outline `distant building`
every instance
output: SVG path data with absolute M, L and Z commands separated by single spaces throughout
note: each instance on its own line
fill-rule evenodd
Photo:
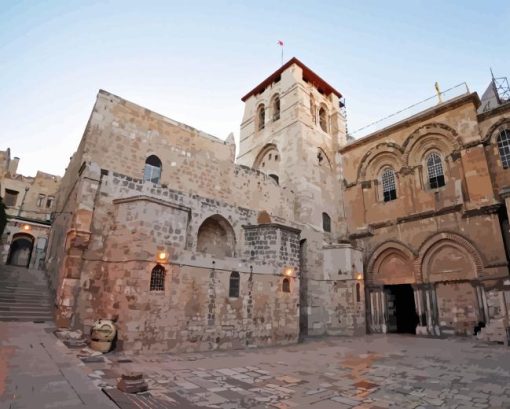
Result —
M 17 169 L 19 161 L 18 157 L 11 158 L 10 148 L 5 151 L 0 151 L 0 195 L 6 207 L 8 222 L 0 241 L 0 263 L 41 269 L 44 265 L 45 254 L 51 223 L 51 219 L 55 206 L 55 198 L 58 188 L 60 177 L 38 171 L 35 177 L 29 177 L 18 174 Z
M 479 95 L 468 92 L 356 141 L 347 136 L 341 94 L 295 57 L 245 95 L 238 156 L 233 138 L 222 140 L 162 116 L 105 91 L 100 91 L 77 152 L 73 156 L 59 188 L 47 262 L 56 296 L 58 325 L 89 329 L 96 318 L 115 318 L 118 328 L 118 347 L 138 351 L 191 351 L 293 343 L 304 335 L 354 335 L 368 332 L 402 332 L 428 334 L 470 334 L 480 321 L 488 325 L 481 332 L 498 336 L 508 323 L 510 279 L 508 272 L 508 200 L 510 192 L 510 105 L 505 103 L 481 113 Z

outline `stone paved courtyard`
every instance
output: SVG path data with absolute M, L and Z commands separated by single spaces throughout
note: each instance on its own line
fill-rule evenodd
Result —
M 110 353 L 104 357 L 104 362 L 91 362 L 84 364 L 84 369 L 95 384 L 102 387 L 114 386 L 121 373 L 128 371 L 140 371 L 144 373 L 152 394 L 181 408 L 313 408 L 317 409 L 370 408 L 510 408 L 510 350 L 502 345 L 488 345 L 466 338 L 444 339 L 429 339 L 410 336 L 388 335 L 374 335 L 358 338 L 333 338 L 309 341 L 295 346 L 244 351 L 198 353 L 179 355 L 160 354 L 139 356 Z

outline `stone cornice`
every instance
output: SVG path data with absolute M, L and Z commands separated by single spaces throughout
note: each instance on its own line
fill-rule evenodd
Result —
M 140 201 L 145 201 L 172 208 L 184 211 L 190 213 L 192 208 L 185 206 L 170 202 L 148 196 L 142 195 L 133 196 L 124 198 L 115 199 L 112 201 L 114 205 L 137 202 Z
M 268 224 L 248 225 L 242 225 L 242 227 L 246 230 L 252 230 L 261 228 L 266 227 L 276 228 L 277 229 L 290 231 L 290 232 L 298 234 L 301 232 L 301 229 L 277 223 L 266 223 Z

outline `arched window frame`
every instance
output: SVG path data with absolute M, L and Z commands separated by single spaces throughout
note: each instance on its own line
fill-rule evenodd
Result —
M 265 128 L 265 108 L 264 104 L 259 104 L 257 108 L 257 130 L 261 131 L 262 130 Z
M 428 188 L 432 190 L 440 188 L 445 186 L 446 182 L 444 170 L 444 161 L 442 156 L 439 151 L 434 150 L 427 153 L 424 161 L 427 171 L 427 184 Z
M 290 279 L 288 278 L 284 278 L 282 281 L 282 286 L 281 288 L 283 293 L 290 293 Z
M 510 168 L 510 129 L 502 129 L 499 133 L 496 139 L 497 143 L 498 150 L 502 166 L 504 170 Z
M 240 289 L 240 277 L 239 272 L 235 271 L 233 271 L 230 276 L 229 281 L 229 298 L 237 298 L 239 297 Z
M 387 167 L 382 168 L 380 174 L 379 181 L 381 188 L 380 187 L 381 196 L 381 201 L 386 202 L 392 201 L 397 199 L 397 185 L 396 174 L 393 168 L 389 166 L 385 166 Z
M 154 155 L 151 155 L 146 158 L 145 163 L 143 177 L 143 181 L 149 181 L 158 185 L 160 182 L 162 171 L 162 163 L 158 156 Z
M 156 266 L 151 270 L 150 285 L 150 291 L 164 291 L 165 289 L 165 274 L 166 272 L 164 267 L 160 264 L 156 264 Z
M 329 117 L 327 108 L 325 106 L 321 105 L 319 109 L 319 123 L 320 127 L 324 132 L 328 133 L 328 119 Z
M 323 231 L 326 232 L 330 233 L 331 231 L 331 217 L 325 212 L 323 212 L 322 215 L 322 221 Z
M 273 96 L 271 104 L 272 114 L 272 118 L 273 122 L 274 122 L 280 119 L 281 109 L 281 105 L 280 98 L 278 94 L 277 94 Z
M 317 124 L 317 107 L 313 95 L 310 95 L 310 112 L 313 124 Z

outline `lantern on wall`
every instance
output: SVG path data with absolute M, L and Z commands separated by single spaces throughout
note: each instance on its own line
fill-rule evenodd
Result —
M 31 226 L 27 224 L 25 224 L 22 226 L 22 230 L 27 232 L 31 230 Z
M 288 277 L 292 277 L 294 273 L 294 268 L 292 267 L 285 267 L 283 272 L 284 276 Z
M 159 263 L 164 263 L 167 261 L 168 257 L 168 253 L 163 249 L 159 249 L 156 253 L 156 261 Z

